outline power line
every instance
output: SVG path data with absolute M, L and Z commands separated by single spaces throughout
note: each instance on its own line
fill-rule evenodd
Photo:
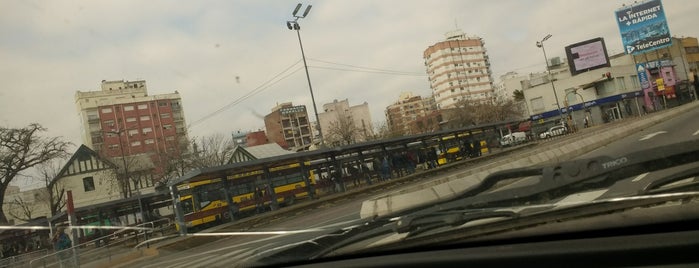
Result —
M 301 69 L 300 65 L 297 69 L 278 79 L 276 79 L 282 75 L 301 62 L 301 60 L 299 60 L 294 63 L 282 71 L 258 86 L 254 89 L 248 92 L 242 96 L 238 98 L 218 109 L 189 124 L 188 129 L 193 127 L 214 116 L 230 108 L 251 97 L 267 89 L 277 83 L 283 80 L 297 72 Z
M 308 58 L 309 60 L 323 63 L 342 66 L 355 68 L 382 72 L 391 73 L 403 74 L 416 75 L 420 75 L 425 76 L 425 73 L 418 72 L 414 72 L 402 71 L 386 69 L 367 67 L 360 66 L 348 64 L 339 63 L 327 61 L 316 59 Z
M 360 72 L 367 73 L 385 74 L 390 75 L 415 76 L 413 77 L 423 77 L 427 76 L 426 74 L 406 73 L 387 72 L 385 71 L 375 71 L 361 70 L 353 69 L 339 68 L 320 66 L 308 66 L 309 68 L 324 69 L 342 71 Z

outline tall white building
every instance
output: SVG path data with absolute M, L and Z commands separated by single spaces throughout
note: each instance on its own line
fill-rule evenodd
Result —
M 337 145 L 345 144 L 349 142 L 362 142 L 373 136 L 373 130 L 371 116 L 367 102 L 354 106 L 350 106 L 347 99 L 341 101 L 335 100 L 331 103 L 323 104 L 323 112 L 318 114 L 319 124 L 321 128 L 324 142 L 329 145 L 333 145 L 333 143 L 338 143 Z M 341 137 L 351 133 L 350 137 Z
M 495 91 L 496 101 L 501 103 L 510 100 L 514 100 L 513 94 L 515 90 L 522 90 L 522 81 L 528 80 L 528 77 L 524 75 L 521 75 L 515 72 L 509 72 L 501 75 L 499 81 L 495 85 Z
M 427 48 L 423 54 L 431 88 L 437 105 L 441 109 L 453 108 L 458 101 L 481 102 L 491 102 L 496 99 L 489 59 L 482 38 L 475 36 L 466 36 L 460 29 L 446 34 L 446 40 L 437 43 Z

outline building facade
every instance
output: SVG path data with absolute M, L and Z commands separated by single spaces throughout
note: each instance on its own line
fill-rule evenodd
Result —
M 330 145 L 340 145 L 366 141 L 374 135 L 369 107 L 367 102 L 354 106 L 350 106 L 348 100 L 346 99 L 341 101 L 335 100 L 331 103 L 323 104 L 323 112 L 318 114 L 319 124 L 321 128 L 323 137 L 322 138 L 325 144 Z
M 515 72 L 509 72 L 500 76 L 499 81 L 495 85 L 495 98 L 497 103 L 501 103 L 510 100 L 514 100 L 513 93 L 518 90 L 522 90 L 522 86 L 521 81 L 529 79 L 526 75 L 521 75 Z
M 432 129 L 430 128 L 422 128 L 418 127 L 425 124 L 416 124 L 417 120 L 423 118 L 427 118 L 429 114 L 436 110 L 436 104 L 432 96 L 424 98 L 420 96 L 416 96 L 409 92 L 400 94 L 398 101 L 388 106 L 385 111 L 386 118 L 388 126 L 393 131 L 404 134 L 419 134 Z
M 148 95 L 146 84 L 145 80 L 135 81 L 110 81 L 102 80 L 100 91 L 76 92 L 75 100 L 81 121 L 83 143 L 100 154 L 110 158 L 115 158 L 144 155 L 151 160 L 155 173 L 160 175 L 163 171 L 163 165 L 171 158 L 176 158 L 188 151 L 188 138 L 182 102 L 178 92 L 155 95 Z M 121 161 L 112 161 L 116 163 Z
M 466 36 L 461 30 L 447 33 L 446 40 L 437 43 L 427 48 L 423 54 L 430 84 L 436 104 L 439 109 L 454 108 L 460 101 L 475 102 L 491 102 L 496 99 L 489 59 L 482 38 L 473 36 Z
M 678 38 L 673 38 L 673 44 L 668 47 L 638 55 L 618 54 L 609 57 L 610 66 L 581 73 L 573 76 L 565 62 L 550 66 L 551 77 L 544 73 L 530 74 L 529 79 L 521 81 L 531 121 L 537 122 L 532 126 L 556 124 L 562 119 L 575 127 L 584 127 L 587 118 L 588 124 L 599 124 L 664 109 L 694 100 L 689 84 L 692 63 L 688 61 L 685 47 L 687 43 Z M 554 86 L 558 96 L 558 104 L 562 107 L 559 112 L 553 92 Z M 639 76 L 646 80 L 642 84 Z
M 313 138 L 312 127 L 308 119 L 306 107 L 302 105 L 298 106 L 294 106 L 291 102 L 279 104 L 273 108 L 270 114 L 266 115 L 264 119 L 267 136 L 270 140 L 278 144 L 285 149 L 295 151 L 306 151 L 313 143 Z

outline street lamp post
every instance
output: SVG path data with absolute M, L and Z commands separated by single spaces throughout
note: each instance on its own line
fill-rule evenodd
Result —
M 303 4 L 299 3 L 294 10 L 292 14 L 295 19 L 291 21 L 287 21 L 286 25 L 289 30 L 296 30 L 299 42 L 302 55 L 302 58 L 307 79 L 310 93 L 312 101 L 314 112 L 316 118 L 316 122 L 320 139 L 320 146 L 322 147 L 324 143 L 323 139 L 322 130 L 321 130 L 317 108 L 313 92 L 304 51 L 300 35 L 300 26 L 298 20 L 307 16 L 311 9 L 312 5 L 308 5 L 302 15 L 297 15 L 302 5 Z
M 563 115 L 561 111 L 561 107 L 558 99 L 557 94 L 552 77 L 551 78 L 550 68 L 544 46 L 544 41 L 548 40 L 553 35 L 549 34 L 548 33 L 541 41 L 537 41 L 536 44 L 537 47 L 542 48 L 546 64 L 547 74 L 549 80 L 551 84 L 554 95 L 556 102 L 556 104 L 560 118 L 561 124 L 563 124 L 564 120 Z

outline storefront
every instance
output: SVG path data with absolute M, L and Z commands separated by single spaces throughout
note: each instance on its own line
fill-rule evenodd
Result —
M 561 109 L 564 118 L 571 127 L 580 129 L 585 127 L 587 122 L 587 126 L 591 126 L 597 124 L 610 122 L 632 116 L 636 116 L 645 113 L 643 112 L 644 96 L 643 91 L 635 91 L 606 97 L 568 106 Z M 553 110 L 531 116 L 530 118 L 536 125 L 540 125 L 548 126 L 558 124 L 559 118 L 559 114 L 557 110 Z

